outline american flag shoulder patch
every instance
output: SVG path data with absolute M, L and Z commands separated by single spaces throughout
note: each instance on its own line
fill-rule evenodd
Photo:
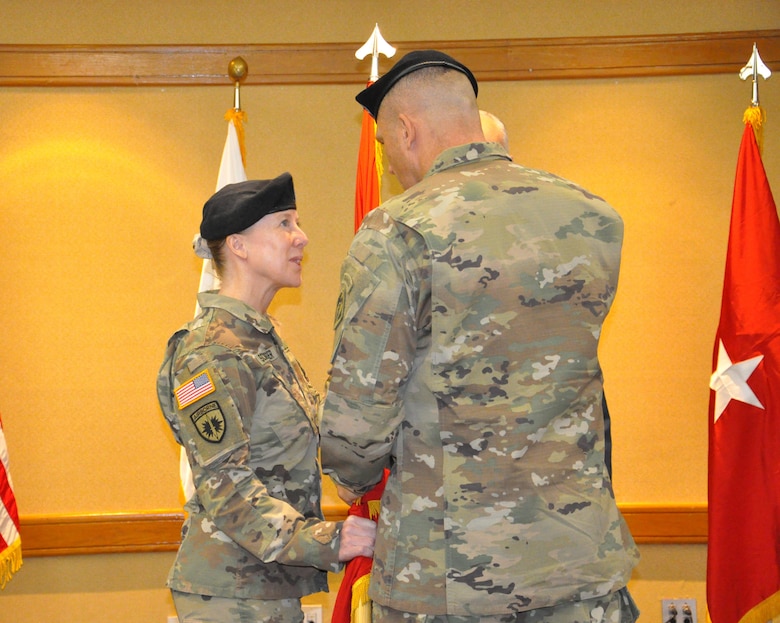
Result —
M 207 369 L 177 387 L 174 391 L 178 406 L 180 410 L 206 396 L 214 392 L 216 388 Z

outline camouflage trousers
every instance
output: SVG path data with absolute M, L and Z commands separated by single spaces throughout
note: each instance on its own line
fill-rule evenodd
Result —
M 638 619 L 639 611 L 627 589 L 624 588 L 616 592 L 602 597 L 562 604 L 547 608 L 542 608 L 514 614 L 486 616 L 435 615 L 401 612 L 373 603 L 372 612 L 373 623 L 632 623 Z
M 176 611 L 180 623 L 303 623 L 303 614 L 300 599 L 296 598 L 277 600 L 242 599 L 227 598 L 185 593 L 171 590 Z

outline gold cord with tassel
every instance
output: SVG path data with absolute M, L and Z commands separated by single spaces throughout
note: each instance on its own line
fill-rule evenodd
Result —
M 224 117 L 226 121 L 232 121 L 236 131 L 244 168 L 246 168 L 246 161 L 245 142 L 244 138 L 245 134 L 243 125 L 246 120 L 246 114 L 243 110 L 235 108 L 231 108 L 226 113 Z
M 750 124 L 753 129 L 760 155 L 762 154 L 763 146 L 763 127 L 766 117 L 764 109 L 760 106 L 749 106 L 746 110 L 743 116 L 743 123 Z

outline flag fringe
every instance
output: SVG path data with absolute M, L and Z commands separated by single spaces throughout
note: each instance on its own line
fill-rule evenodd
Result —
M 766 623 L 780 616 L 780 590 L 750 609 L 745 615 L 740 618 L 739 623 Z
M 246 160 L 244 124 L 246 120 L 246 114 L 242 109 L 230 108 L 225 115 L 225 120 L 232 122 L 235 128 L 242 158 L 242 163 L 245 169 L 246 167 Z
M 17 538 L 9 547 L 0 554 L 0 589 L 3 589 L 11 578 L 22 566 L 22 559 L 21 538 Z
M 763 152 L 763 126 L 766 119 L 766 115 L 764 109 L 760 106 L 750 106 L 745 110 L 743 117 L 743 123 L 751 125 L 752 126 L 760 154 Z
M 375 164 L 379 187 L 380 185 L 379 199 L 381 203 L 381 182 L 383 175 L 384 171 L 383 162 L 383 145 L 375 140 Z M 374 122 L 375 130 L 376 128 L 376 122 Z
M 357 623 L 360 621 L 370 621 L 370 599 L 368 595 L 368 591 L 370 580 L 370 572 L 357 579 L 352 586 L 351 608 L 352 616 L 352 622 Z M 368 618 L 366 618 L 365 608 L 368 608 Z
M 381 500 L 368 500 L 367 502 L 369 514 L 369 518 L 376 521 L 378 517 L 381 510 Z

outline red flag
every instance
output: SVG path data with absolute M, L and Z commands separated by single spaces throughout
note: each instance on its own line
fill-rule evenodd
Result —
M 354 229 L 357 230 L 366 214 L 380 204 L 380 181 L 382 173 L 382 164 L 381 145 L 376 142 L 376 125 L 374 120 L 365 109 L 362 116 L 362 123 L 357 166 L 355 201 L 355 216 Z
M 330 623 L 367 623 L 371 621 L 370 600 L 368 596 L 368 588 L 373 561 L 372 558 L 360 556 L 349 561 L 346 566 L 344 576 L 335 600 Z M 368 492 L 353 502 L 347 514 L 378 520 L 382 496 L 390 470 L 385 469 L 382 480 L 378 483 Z
M 729 236 L 720 319 L 714 346 L 709 415 L 709 528 L 707 574 L 707 600 L 710 619 L 714 623 L 763 623 L 780 614 L 780 222 L 752 126 L 746 123 L 738 158 Z
M 22 562 L 21 539 L 19 532 L 19 518 L 9 470 L 9 464 L 7 448 L 1 420 L 0 421 L 0 589 L 4 587 L 13 574 L 21 567 Z

